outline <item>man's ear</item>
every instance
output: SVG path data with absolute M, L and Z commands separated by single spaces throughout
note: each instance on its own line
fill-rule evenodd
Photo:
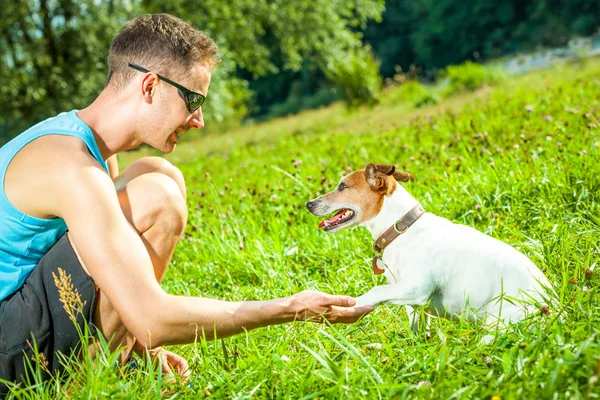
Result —
M 414 176 L 410 173 L 398 170 L 395 170 L 393 173 L 393 177 L 398 181 L 404 182 L 408 182 L 410 180 L 414 180 Z
M 387 190 L 387 177 L 393 174 L 395 170 L 395 167 L 391 165 L 377 164 L 370 163 L 365 170 L 366 179 L 372 189 L 376 191 Z
M 156 92 L 156 88 L 159 82 L 159 79 L 156 73 L 147 73 L 142 80 L 142 87 L 143 95 L 145 99 L 148 103 L 152 103 L 152 98 Z

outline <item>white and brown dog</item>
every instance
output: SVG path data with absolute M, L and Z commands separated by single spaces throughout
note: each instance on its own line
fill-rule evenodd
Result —
M 429 315 L 447 317 L 459 315 L 488 324 L 516 322 L 533 312 L 547 311 L 544 299 L 552 292 L 545 276 L 527 257 L 509 245 L 467 226 L 453 223 L 446 219 L 424 211 L 420 205 L 396 180 L 406 182 L 412 175 L 396 170 L 392 165 L 370 164 L 365 168 L 343 177 L 335 190 L 306 203 L 308 209 L 314 216 L 323 216 L 336 212 L 333 217 L 321 222 L 319 226 L 332 233 L 354 225 L 365 225 L 375 240 L 372 247 L 381 255 L 373 259 L 374 273 L 384 273 L 390 284 L 377 286 L 357 299 L 357 306 L 390 303 L 405 306 L 412 319 L 412 329 L 417 331 L 420 319 L 414 311 L 414 306 L 425 306 L 426 322 Z

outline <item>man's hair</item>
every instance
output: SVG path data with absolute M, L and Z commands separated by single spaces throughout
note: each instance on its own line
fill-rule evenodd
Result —
M 138 16 L 127 22 L 113 40 L 111 46 L 108 59 L 109 70 L 107 84 L 119 89 L 123 88 L 137 72 L 128 66 L 129 62 L 137 64 L 153 72 L 159 73 L 173 79 L 180 78 L 187 75 L 196 62 L 200 62 L 211 71 L 220 61 L 217 55 L 218 48 L 213 40 L 184 21 L 169 14 L 154 14 Z

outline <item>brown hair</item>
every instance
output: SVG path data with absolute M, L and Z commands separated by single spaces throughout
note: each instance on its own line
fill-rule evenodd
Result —
M 213 40 L 184 21 L 169 14 L 154 14 L 138 16 L 127 22 L 113 40 L 111 46 L 108 59 L 109 70 L 107 84 L 120 89 L 132 79 L 136 71 L 128 67 L 128 63 L 132 62 L 142 66 L 150 71 L 159 73 L 174 79 L 184 76 L 189 69 L 198 61 L 202 62 L 210 71 L 221 61 L 217 56 L 218 49 Z

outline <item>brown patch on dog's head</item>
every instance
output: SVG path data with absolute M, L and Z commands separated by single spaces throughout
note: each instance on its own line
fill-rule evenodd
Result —
M 347 220 L 343 218 L 332 218 L 326 221 L 332 224 L 325 227 L 329 231 L 335 231 L 346 227 L 365 222 L 375 217 L 380 211 L 383 204 L 384 197 L 393 193 L 397 187 L 396 180 L 406 182 L 412 178 L 411 174 L 397 170 L 394 165 L 378 164 L 370 164 L 364 169 L 355 171 L 342 178 L 336 189 L 310 202 L 309 210 L 315 215 L 323 216 L 339 210 L 349 209 L 353 212 L 352 217 Z M 339 222 L 339 229 L 335 224 Z
M 393 193 L 396 187 L 396 180 L 399 181 L 406 182 L 414 178 L 412 174 L 402 171 L 396 170 L 396 166 L 384 164 L 376 164 L 370 163 L 365 169 L 366 180 L 374 191 L 382 191 L 389 196 Z

